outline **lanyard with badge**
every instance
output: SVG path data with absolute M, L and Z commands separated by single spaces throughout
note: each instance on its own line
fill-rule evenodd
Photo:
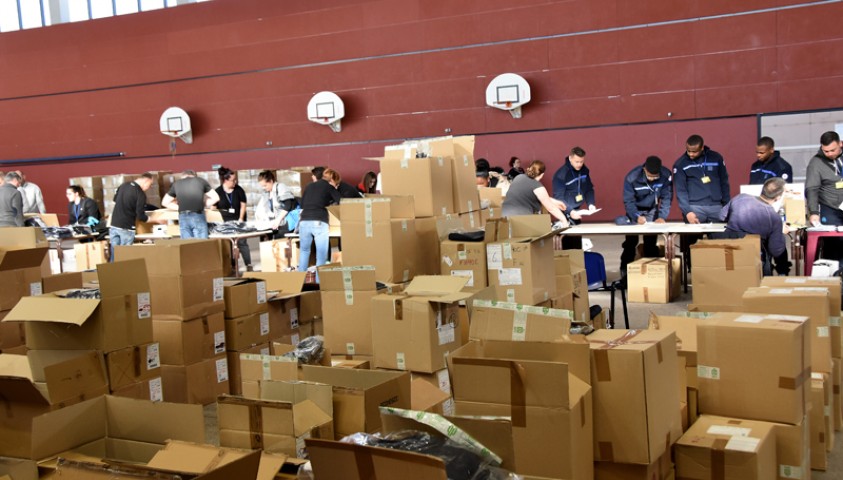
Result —
M 707 175 L 703 173 L 703 177 L 701 177 L 701 180 L 703 184 L 707 184 L 711 182 L 711 178 Z M 698 166 L 704 173 L 706 164 L 707 158 L 708 157 L 704 155 L 702 163 Z
M 581 193 L 581 180 L 583 177 L 583 175 L 581 175 L 577 172 L 576 171 L 574 172 L 578 175 L 577 180 L 577 187 L 578 193 L 575 198 L 576 203 L 577 202 L 582 202 L 583 200 L 583 196 Z
M 838 158 L 834 160 L 834 164 L 835 174 L 838 178 L 841 178 L 841 167 L 840 163 L 841 161 L 839 157 Z M 843 179 L 839 179 L 835 184 L 836 189 L 843 189 Z
M 80 216 L 79 218 L 81 211 L 81 200 L 80 203 L 75 205 L 74 210 L 75 208 L 75 213 L 76 223 L 80 223 L 81 221 Z
M 229 213 L 233 214 L 237 213 L 235 211 L 233 200 L 233 190 L 231 193 L 225 192 L 224 192 L 228 200 L 230 209 L 229 207 L 228 211 Z

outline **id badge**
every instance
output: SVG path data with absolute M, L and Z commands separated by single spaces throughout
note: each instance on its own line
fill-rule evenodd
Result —
M 576 196 L 575 199 L 576 202 L 581 202 L 583 199 L 583 195 L 580 194 Z M 843 183 L 842 181 L 841 183 Z
M 709 176 L 703 176 L 701 179 L 701 180 L 703 184 L 707 184 L 711 182 L 711 180 Z
M 835 185 L 836 189 L 843 189 L 843 181 L 837 181 Z
M 228 208 L 228 212 L 233 214 L 235 213 L 235 209 L 234 208 L 230 208 L 229 210 Z

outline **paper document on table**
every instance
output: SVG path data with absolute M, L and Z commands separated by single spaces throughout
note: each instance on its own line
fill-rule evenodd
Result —
M 576 213 L 580 216 L 586 216 L 591 215 L 600 211 L 602 210 L 600 209 L 596 209 L 592 210 L 586 209 L 581 209 L 579 210 L 573 210 L 572 214 Z
M 831 232 L 836 231 L 838 230 L 837 226 L 831 225 L 819 225 L 817 226 L 813 226 L 806 229 L 810 232 Z

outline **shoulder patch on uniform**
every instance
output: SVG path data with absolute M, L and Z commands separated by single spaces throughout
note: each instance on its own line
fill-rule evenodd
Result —
M 677 173 L 677 169 L 675 166 L 673 169 L 673 173 L 675 174 Z
M 669 175 L 668 180 L 668 181 L 672 181 L 672 175 Z
M 788 178 L 788 174 L 784 173 L 782 175 L 782 179 L 787 180 Z

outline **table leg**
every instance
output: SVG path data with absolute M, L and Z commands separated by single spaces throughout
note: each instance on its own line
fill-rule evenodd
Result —
M 817 246 L 820 235 L 815 231 L 813 236 L 810 232 L 806 232 L 806 245 L 804 263 L 804 276 L 811 276 L 813 263 L 816 260 Z
M 61 238 L 57 238 L 56 241 L 57 251 L 57 255 L 59 266 L 59 272 L 63 274 L 63 254 L 62 243 Z

